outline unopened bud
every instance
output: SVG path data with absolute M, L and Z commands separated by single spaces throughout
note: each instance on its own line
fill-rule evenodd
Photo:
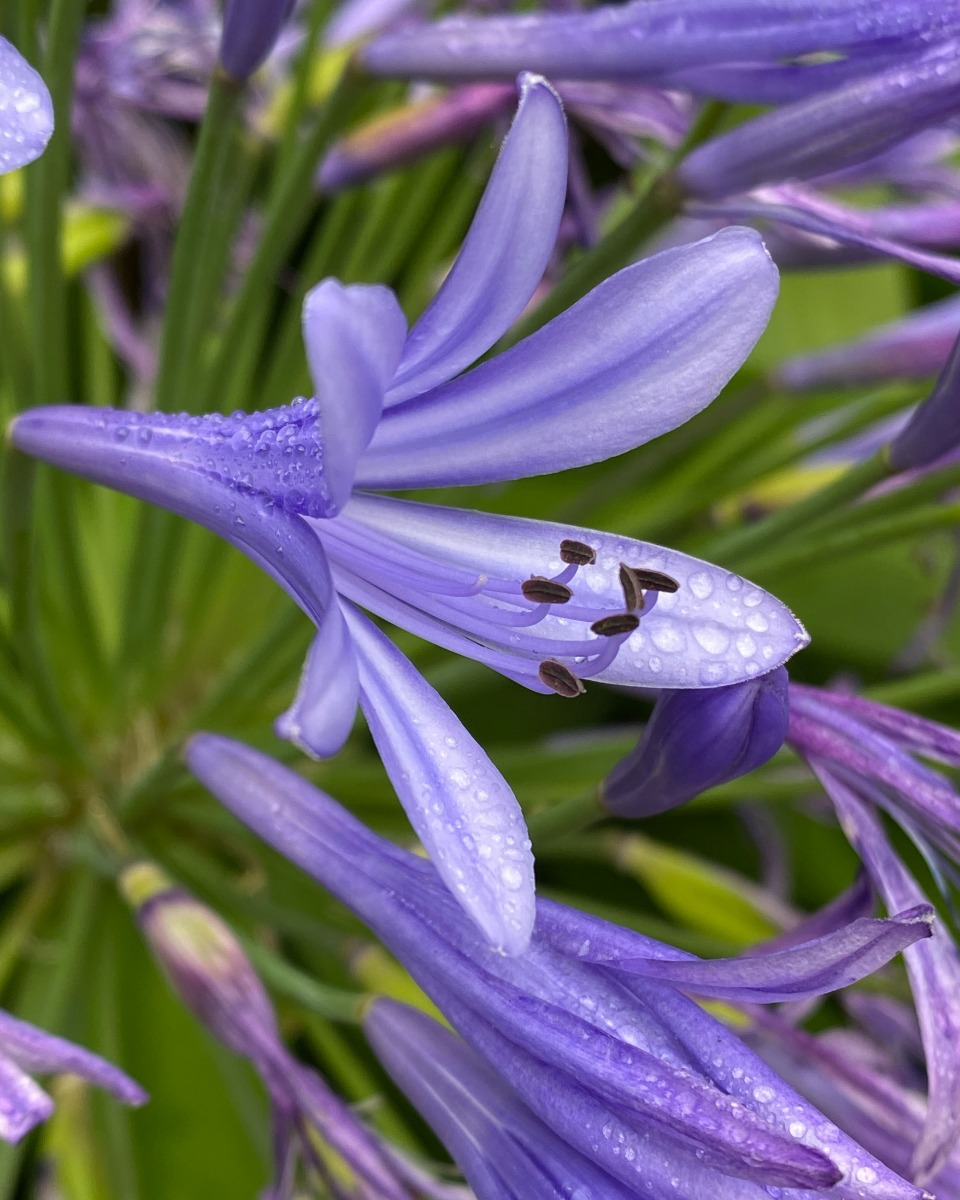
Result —
M 242 81 L 254 73 L 270 54 L 292 10 L 294 0 L 226 0 L 219 59 L 224 71 L 235 80 Z

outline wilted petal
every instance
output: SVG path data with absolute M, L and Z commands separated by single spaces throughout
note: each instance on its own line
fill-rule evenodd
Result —
M 0 1139 L 12 1143 L 17 1142 L 36 1125 L 48 1119 L 54 1111 L 53 1101 L 33 1079 L 2 1053 L 0 1053 Z
M 537 475 L 604 459 L 636 447 L 685 422 L 712 401 L 742 363 L 768 321 L 778 289 L 778 274 L 756 232 L 732 227 L 698 243 L 669 250 L 619 272 L 523 342 L 458 379 L 387 412 L 357 470 L 357 486 L 399 488 L 479 483 Z
M 347 617 L 359 660 L 361 704 L 379 752 L 413 826 L 450 891 L 494 946 L 512 954 L 522 953 L 529 940 L 535 911 L 533 861 L 522 813 L 510 788 L 476 741 L 427 681 L 373 624 L 354 610 Z
M 781 747 L 788 731 L 788 678 L 785 668 L 778 668 L 756 679 L 722 688 L 661 692 L 638 746 L 615 766 L 602 785 L 603 807 L 620 816 L 640 817 L 662 812 L 691 800 L 703 791 L 746 774 L 770 759 Z
M 392 1077 L 449 1148 L 479 1200 L 503 1200 L 505 1196 L 545 1200 L 557 1200 L 559 1182 L 570 1195 L 583 1188 L 585 1195 L 603 1196 L 607 1200 L 625 1200 L 634 1195 L 551 1132 L 469 1046 L 430 1017 L 393 1001 L 379 998 L 367 1009 L 364 1020 L 365 1033 Z
M 325 619 L 312 643 L 303 667 L 296 697 L 290 708 L 276 720 L 275 729 L 279 736 L 292 742 L 312 757 L 326 758 L 335 754 L 342 748 L 353 726 L 359 695 L 356 657 L 338 601 L 332 597 Z
M 340 571 L 341 551 L 337 543 L 326 541 L 342 592 L 378 614 L 437 643 L 479 659 L 540 691 L 548 690 L 537 679 L 538 662 L 551 657 L 564 659 L 579 676 L 630 686 L 693 688 L 737 682 L 770 671 L 808 643 L 807 635 L 791 613 L 775 598 L 727 571 L 669 549 L 583 528 L 358 494 L 337 521 L 314 523 L 321 537 L 347 521 L 354 544 L 362 546 L 365 529 L 371 537 L 388 538 L 400 554 L 407 547 L 414 563 L 434 561 L 440 579 L 442 568 L 482 582 L 485 577 L 518 582 L 539 575 L 552 578 L 565 568 L 559 549 L 564 538 L 586 543 L 596 551 L 596 563 L 578 568 L 570 604 L 556 606 L 537 623 L 520 627 L 503 622 L 505 597 L 490 591 L 461 596 L 431 595 L 427 578 L 417 587 L 403 585 L 398 572 L 390 581 L 392 596 L 377 588 L 375 573 L 366 588 L 358 574 L 363 565 L 355 555 L 350 558 L 350 576 Z M 622 643 L 609 665 L 595 671 L 582 656 L 601 653 L 603 640 L 590 632 L 591 621 L 625 610 L 620 563 L 659 571 L 678 583 L 678 591 L 649 594 L 637 630 Z
M 567 135 L 561 102 L 546 80 L 528 74 L 520 77 L 520 105 L 473 221 L 456 260 L 436 296 L 410 332 L 387 404 L 396 404 L 446 381 L 475 361 L 500 338 L 526 306 L 542 276 L 554 247 L 566 193 L 567 169 Z
M 0 174 L 16 169 L 36 159 L 44 151 L 53 131 L 54 117 L 51 97 L 41 78 L 6 39 L 0 36 Z
M 127 1104 L 138 1105 L 145 1103 L 147 1096 L 139 1086 L 119 1069 L 97 1055 L 61 1038 L 43 1031 L 0 1010 L 0 1053 L 25 1071 L 44 1073 L 70 1073 L 105 1089 Z
M 308 293 L 302 310 L 303 336 L 320 412 L 323 466 L 326 486 L 334 511 L 342 507 L 350 493 L 357 461 L 369 443 L 381 415 L 384 396 L 400 360 L 406 334 L 406 322 L 393 291 L 381 286 L 345 285 L 334 279 L 325 279 Z
M 267 413 L 238 417 L 188 417 L 157 413 L 144 414 L 83 406 L 51 406 L 23 412 L 11 425 L 10 439 L 20 450 L 89 479 L 166 508 L 209 529 L 245 553 L 287 591 L 319 627 L 331 603 L 333 588 L 323 552 L 310 528 L 299 518 L 299 511 L 328 511 L 321 442 L 316 429 L 316 410 L 309 402 Z M 294 458 L 304 468 L 296 476 L 300 488 L 288 487 L 283 478 Z M 285 450 L 297 447 L 305 452 L 287 458 Z

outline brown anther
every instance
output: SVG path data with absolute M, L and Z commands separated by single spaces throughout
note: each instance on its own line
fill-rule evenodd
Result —
M 634 576 L 633 569 L 621 563 L 619 573 L 619 579 L 624 595 L 625 603 L 628 610 L 642 611 L 644 607 L 644 599 L 641 586 Z
M 534 576 L 520 584 L 523 597 L 536 603 L 551 604 L 563 604 L 569 601 L 573 595 L 571 589 L 564 584 L 541 576 Z
M 596 560 L 596 551 L 586 543 L 571 539 L 563 539 L 560 545 L 560 556 L 562 561 L 567 564 L 573 564 L 580 566 L 593 564 Z
M 541 682 L 563 697 L 572 698 L 584 693 L 586 689 L 580 679 L 568 668 L 557 660 L 547 659 L 539 664 L 538 675 Z
M 619 576 L 628 609 L 642 609 L 642 591 L 647 590 L 670 593 L 678 591 L 679 583 L 669 575 L 647 568 L 629 566 L 621 562 Z
M 640 620 L 636 613 L 627 612 L 620 614 L 613 614 L 595 621 L 591 626 L 591 630 L 597 635 L 605 637 L 616 636 L 633 632 L 639 626 Z

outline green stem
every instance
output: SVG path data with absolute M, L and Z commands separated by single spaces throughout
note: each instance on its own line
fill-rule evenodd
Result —
M 359 1024 L 367 998 L 364 994 L 352 992 L 323 983 L 304 973 L 262 945 L 249 939 L 241 938 L 244 949 L 259 974 L 275 991 L 310 1011 L 330 1020 L 344 1023 Z
M 576 833 L 581 833 L 609 816 L 602 808 L 599 789 L 571 798 L 533 815 L 527 819 L 528 828 L 535 850 L 539 851 L 551 843 Z

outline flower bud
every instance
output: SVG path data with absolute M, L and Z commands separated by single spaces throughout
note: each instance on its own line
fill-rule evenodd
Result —
M 679 806 L 704 791 L 750 772 L 773 756 L 786 738 L 788 719 L 788 675 L 783 667 L 753 680 L 715 689 L 662 691 L 638 746 L 615 766 L 602 786 L 603 806 L 614 815 L 633 817 L 649 816 Z
M 907 425 L 891 443 L 889 454 L 891 466 L 896 470 L 910 470 L 924 467 L 957 448 L 960 443 L 960 339 L 957 339 L 931 393 L 917 408 Z
M 223 68 L 234 80 L 243 81 L 254 73 L 270 54 L 293 7 L 293 0 L 227 0 L 224 16 L 219 58 Z

